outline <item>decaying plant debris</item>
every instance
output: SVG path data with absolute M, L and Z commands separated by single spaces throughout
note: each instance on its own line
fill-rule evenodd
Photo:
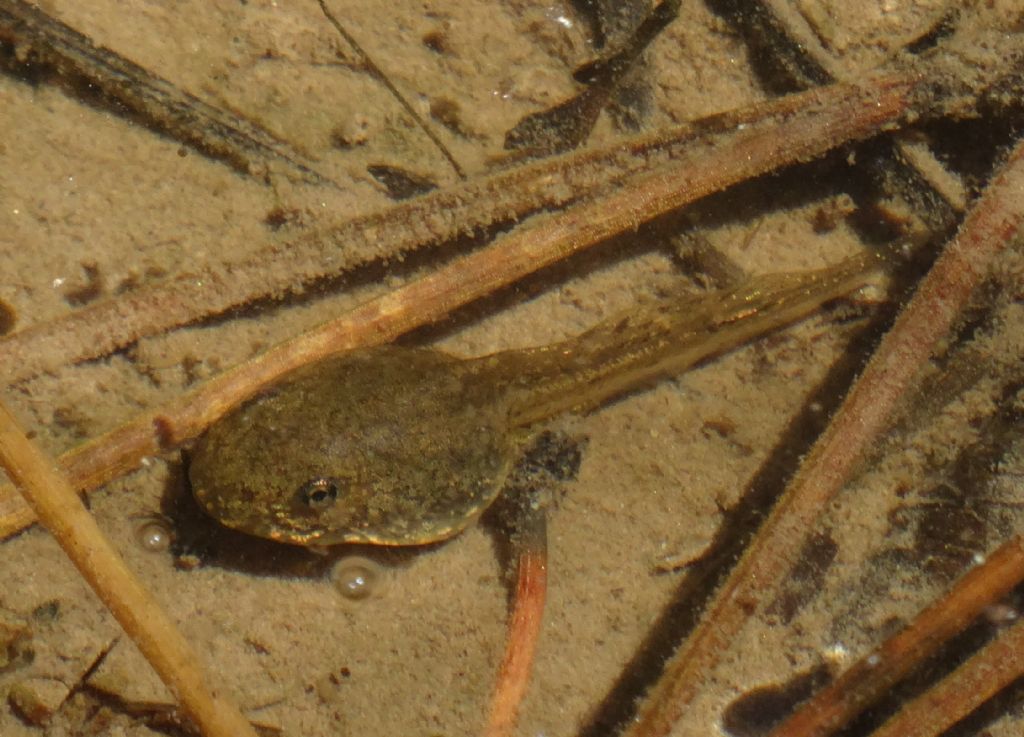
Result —
M 306 9 L 231 8 L 159 9 L 100 23 L 104 9 L 56 8 L 55 16 L 90 39 L 223 108 L 240 110 L 305 152 L 318 152 L 317 169 L 338 186 L 274 177 L 272 187 L 191 155 L 181 160 L 173 143 L 98 112 L 38 79 L 4 78 L 6 149 L 35 189 L 0 180 L 12 219 L 11 280 L 1 295 L 19 322 L 7 345 L 82 314 L 126 315 L 183 271 L 260 281 L 261 267 L 302 242 L 326 253 L 346 227 L 376 248 L 261 288 L 243 285 L 234 302 L 121 335 L 127 352 L 69 367 L 51 357 L 27 371 L 7 353 L 9 371 L 24 371 L 7 395 L 48 447 L 62 451 L 156 406 L 174 406 L 185 388 L 324 317 L 370 299 L 367 340 L 380 340 L 438 317 L 503 280 L 428 304 L 416 284 L 460 284 L 459 260 L 436 266 L 471 244 L 454 242 L 390 264 L 372 260 L 479 228 L 573 199 L 553 187 L 551 197 L 430 226 L 401 245 L 377 242 L 389 214 L 370 169 L 380 164 L 436 174 L 441 190 L 408 203 L 406 215 L 459 199 L 482 179 L 488 157 L 516 121 L 571 97 L 567 73 L 588 59 L 587 35 L 556 11 L 480 6 L 398 10 L 401 21 L 327 3 Z M 740 107 L 762 94 L 749 76 L 714 78 L 714 65 L 684 61 L 697 43 L 717 47 L 717 59 L 743 57 L 747 41 L 778 62 L 774 83 L 836 85 L 699 124 L 682 158 L 713 140 L 721 147 L 695 157 L 703 194 L 873 132 L 871 127 L 915 123 L 910 139 L 879 138 L 819 164 L 802 164 L 775 179 L 800 195 L 779 200 L 781 187 L 754 183 L 704 204 L 692 217 L 728 258 L 753 271 L 799 268 L 863 247 L 864 238 L 909 244 L 922 262 L 947 237 L 969 192 L 993 197 L 1004 237 L 1016 232 L 1014 190 L 985 189 L 1015 116 L 1019 69 L 1013 9 L 886 8 L 878 20 L 829 7 L 768 2 L 750 7 L 686 8 L 649 51 L 641 71 L 659 80 L 650 128 Z M 837 366 L 826 389 L 812 391 L 856 327 L 823 318 L 580 421 L 591 442 L 579 477 L 553 511 L 550 605 L 520 726 L 522 733 L 601 734 L 623 723 L 684 632 L 701 583 L 728 572 L 734 548 L 720 522 L 760 516 L 752 501 L 780 486 L 813 433 L 787 421 L 807 401 L 803 419 L 818 427 L 844 391 Z M 803 520 L 815 530 L 797 558 L 798 575 L 736 615 L 710 604 L 728 630 L 713 671 L 693 671 L 679 734 L 704 733 L 720 722 L 738 734 L 737 705 L 815 668 L 835 675 L 941 593 L 969 564 L 1009 538 L 1019 451 L 1010 419 L 1017 395 L 1019 266 L 1012 249 L 1001 258 L 925 379 L 935 390 L 903 399 L 897 424 L 823 516 Z M 135 519 L 181 491 L 172 455 L 92 496 L 93 512 L 203 648 L 256 723 L 293 732 L 471 732 L 480 726 L 501 640 L 504 601 L 486 535 L 478 530 L 390 569 L 391 591 L 355 610 L 342 607 L 323 579 L 274 577 L 274 563 L 173 572 L 169 557 L 144 557 L 130 542 Z M 149 730 L 164 696 L 138 679 L 138 666 L 38 530 L 4 544 L 5 575 L 12 584 L 0 599 L 14 644 L 31 632 L 37 659 L 0 674 L 21 714 L 6 713 L 0 726 L 31 734 L 32 714 L 70 728 Z M 679 281 L 671 254 L 622 235 L 614 244 L 525 281 L 527 301 L 506 292 L 434 335 L 452 350 L 473 353 L 564 336 L 648 290 Z M 602 202 L 632 225 L 661 171 L 666 203 L 672 203 L 673 155 L 656 133 L 629 146 L 643 172 L 594 189 L 573 214 L 551 214 L 504 237 L 514 244 L 574 227 L 604 238 Z M 802 149 L 784 128 L 828 90 L 888 92 L 862 121 L 837 108 L 833 144 Z M 436 140 L 415 145 L 401 106 L 368 93 L 385 73 L 397 95 L 424 96 L 446 151 L 471 173 L 466 189 L 449 189 Z M 957 538 L 958 517 L 933 513 L 930 486 L 970 496 L 972 539 Z M 583 153 L 509 170 L 513 179 L 608 163 L 600 155 Z M 190 435 L 219 411 L 206 405 L 191 431 L 166 422 L 138 448 L 150 454 Z M 648 716 L 680 710 L 678 696 L 645 708 L 637 734 L 659 734 L 672 723 Z M 400 321 L 373 335 L 391 286 L 406 281 Z M 173 38 L 201 39 L 202 68 L 193 54 L 162 64 L 159 49 Z M 265 310 L 256 321 L 243 309 L 179 332 L 160 332 L 255 298 Z M 760 134 L 766 152 L 774 128 L 782 155 L 731 172 L 724 162 L 763 161 L 744 148 Z M 352 84 L 344 110 L 320 111 L 307 92 L 321 98 L 340 79 Z M 1020 721 L 1011 705 L 989 715 L 993 732 L 1011 734 Z M 523 50 L 478 41 L 472 27 L 523 40 Z M 45 234 L 48 243 L 89 242 L 29 256 L 29 242 Z M 78 206 L 81 197 L 123 198 L 131 209 Z M 337 39 L 324 10 L 359 41 L 360 54 Z M 62 192 L 40 160 L 72 168 Z M 75 116 L 86 116 L 97 136 L 86 145 L 75 134 Z M 916 56 L 889 62 L 871 46 L 890 51 L 908 44 Z M 746 709 L 762 731 L 784 714 Z M 653 241 L 680 225 L 664 219 L 642 233 Z M 766 570 L 794 556 L 747 553 Z M 69 332 L 86 336 L 107 322 L 86 318 Z M 592 146 L 613 138 L 606 121 L 599 121 Z M 22 117 L 46 111 L 38 126 L 8 125 Z M 300 294 L 279 307 L 259 295 Z M 499 269 L 508 279 L 533 270 L 534 265 Z M 39 141 L 52 141 L 54 151 L 28 156 Z M 901 711 L 898 699 L 866 721 Z M 983 456 L 987 471 L 958 471 Z M 703 648 L 700 627 L 684 654 Z M 220 88 L 196 80 L 233 79 Z M 30 338 L 22 355 L 37 362 Z

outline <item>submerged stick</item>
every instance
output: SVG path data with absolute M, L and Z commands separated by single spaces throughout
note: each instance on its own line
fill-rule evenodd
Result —
M 483 737 L 510 737 L 514 732 L 520 707 L 527 691 L 534 658 L 540 634 L 547 589 L 547 538 L 545 512 L 543 508 L 523 510 L 523 519 L 511 537 L 516 559 L 516 579 L 506 637 L 506 645 L 493 690 L 488 719 Z
M 872 737 L 932 737 L 944 733 L 1004 688 L 1024 675 L 1024 621 L 1019 620 L 999 634 L 965 662 L 933 687 L 906 705 L 870 736 Z
M 1024 579 L 1024 539 L 1017 535 L 990 555 L 985 562 L 970 571 L 945 595 L 922 612 L 903 630 L 847 669 L 835 681 L 802 705 L 794 715 L 770 732 L 769 737 L 825 737 L 834 733 L 888 692 L 891 687 L 979 616 L 984 608 L 997 602 Z M 903 716 L 920 710 L 912 704 L 897 714 L 904 726 L 920 721 Z M 983 691 L 990 695 L 1006 684 L 1005 672 Z M 979 693 L 978 685 L 983 679 L 976 673 L 971 677 L 972 687 L 961 687 L 962 692 Z M 883 727 L 882 732 L 890 736 L 910 734 L 906 730 Z M 1024 658 L 1011 659 L 1018 676 L 1024 669 Z M 945 729 L 946 724 L 924 734 L 937 734 Z M 935 701 L 926 694 L 924 700 Z
M 197 724 L 205 737 L 256 737 L 256 732 L 233 702 L 209 686 L 198 664 L 197 657 L 176 627 L 129 569 L 99 528 L 72 487 L 53 461 L 45 456 L 26 436 L 6 406 L 0 401 L 0 462 L 38 516 L 81 574 L 136 644 L 185 711 Z
M 647 169 L 679 160 L 680 190 L 695 176 L 701 184 L 680 200 L 681 205 L 755 175 L 812 158 L 849 141 L 863 139 L 897 124 L 925 88 L 925 80 L 908 74 L 883 78 L 873 87 L 838 85 L 782 98 L 663 131 L 615 142 L 612 146 L 555 157 L 483 177 L 339 222 L 322 222 L 283 244 L 273 241 L 240 261 L 215 265 L 89 305 L 56 320 L 30 326 L 0 340 L 0 375 L 12 382 L 112 352 L 144 337 L 185 325 L 257 299 L 284 296 L 318 280 L 336 276 L 375 259 L 400 259 L 417 248 L 485 230 L 526 217 L 537 210 L 562 207 Z M 632 229 L 647 215 L 621 220 L 621 229 Z M 809 140 L 804 131 L 820 136 Z
M 122 114 L 131 114 L 148 126 L 213 158 L 224 161 L 240 172 L 252 176 L 265 176 L 277 168 L 295 179 L 316 184 L 337 184 L 316 170 L 314 163 L 287 143 L 252 121 L 209 104 L 111 50 L 94 45 L 89 38 L 44 12 L 37 4 L 18 0 L 0 0 L 0 41 L 15 46 L 17 63 L 27 58 L 28 63 L 52 67 L 67 86 L 87 90 L 94 96 L 101 95 L 108 104 Z

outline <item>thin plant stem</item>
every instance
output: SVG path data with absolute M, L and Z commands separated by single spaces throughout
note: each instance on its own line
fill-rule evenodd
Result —
M 0 0 L 0 41 L 19 48 L 18 64 L 28 59 L 32 65 L 49 67 L 56 72 L 57 79 L 69 88 L 89 89 L 94 99 L 102 96 L 106 105 L 200 151 L 210 157 L 224 161 L 247 176 L 264 177 L 275 170 L 299 181 L 337 186 L 328 176 L 316 170 L 316 165 L 292 146 L 254 122 L 233 112 L 215 107 L 111 50 L 95 45 L 91 39 L 53 17 L 36 4 L 22 0 Z
M 206 737 L 256 737 L 256 732 L 239 710 L 225 695 L 210 687 L 191 648 L 172 622 L 129 569 L 98 526 L 71 485 L 52 460 L 44 455 L 28 438 L 6 406 L 0 401 L 0 462 L 32 508 L 85 579 L 139 648 L 178 701 Z
M 547 539 L 544 509 L 533 511 L 525 525 L 520 525 L 513 537 L 516 553 L 516 579 L 506 637 L 506 647 L 494 686 L 487 724 L 483 733 L 485 737 L 510 737 L 514 732 L 520 707 L 528 688 L 534 658 L 540 635 L 547 590 Z
M 408 100 L 379 66 L 331 11 L 324 0 L 318 0 L 321 11 L 338 33 L 359 56 L 366 71 L 374 78 L 381 83 L 437 149 L 449 164 L 459 179 L 466 179 L 465 171 L 444 143 Z
M 796 713 L 770 732 L 769 737 L 826 737 L 846 725 L 854 717 L 888 692 L 893 685 L 979 616 L 984 609 L 1009 593 L 1024 577 L 1024 539 L 1017 535 L 1005 543 L 982 563 L 962 577 L 950 591 L 923 611 L 904 629 L 849 667 L 833 682 L 800 707 Z M 978 694 L 978 684 L 985 680 L 984 691 L 990 695 L 1005 685 L 1005 672 L 998 675 L 993 669 L 991 680 L 976 673 L 969 678 L 974 685 L 967 690 Z M 1024 668 L 1024 657 L 1012 660 L 1018 676 Z M 897 729 L 884 733 L 890 737 L 908 733 Z M 914 734 L 936 734 L 944 728 Z M 918 708 L 909 704 L 902 712 Z M 914 720 L 904 720 L 903 724 L 913 724 Z
M 959 667 L 922 695 L 907 704 L 870 736 L 872 737 L 934 737 L 941 734 L 968 715 L 1001 690 L 1024 675 L 1024 621 L 1019 620 L 999 634 Z
M 737 151 L 745 144 L 750 161 L 739 170 L 748 177 L 808 159 L 850 141 L 862 139 L 895 126 L 927 92 L 927 76 L 895 74 L 864 85 L 842 84 L 812 90 L 671 129 L 622 141 L 603 149 L 569 154 L 521 166 L 395 204 L 385 210 L 318 225 L 300 233 L 286 243 L 271 242 L 238 262 L 215 264 L 84 307 L 58 319 L 31 326 L 0 339 L 0 375 L 13 382 L 106 354 L 140 340 L 265 297 L 279 297 L 318 280 L 333 277 L 376 259 L 400 259 L 412 250 L 521 219 L 538 210 L 563 206 L 653 167 L 677 160 L 685 164 L 679 175 L 681 190 L 692 176 L 685 169 L 690 166 L 705 184 L 682 203 L 736 183 Z M 807 141 L 800 128 L 820 134 L 821 142 Z M 624 229 L 634 228 L 641 220 L 624 223 Z

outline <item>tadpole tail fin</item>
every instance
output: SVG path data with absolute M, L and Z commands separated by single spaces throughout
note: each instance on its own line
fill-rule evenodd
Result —
M 522 385 L 522 391 L 512 398 L 510 409 L 513 426 L 528 426 L 569 410 L 586 411 L 627 392 L 680 373 L 702 361 L 724 353 L 765 334 L 798 321 L 816 312 L 824 303 L 843 296 L 867 284 L 883 265 L 884 257 L 867 252 L 821 270 L 773 274 L 751 278 L 732 288 L 711 293 L 659 300 L 621 318 L 609 320 L 568 341 L 523 352 L 516 377 L 508 377 L 509 383 Z

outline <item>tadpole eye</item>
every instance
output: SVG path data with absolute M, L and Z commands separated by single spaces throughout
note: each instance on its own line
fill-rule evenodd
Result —
M 339 495 L 339 485 L 336 480 L 328 477 L 319 477 L 304 483 L 300 488 L 297 495 L 298 499 L 303 506 L 315 511 L 323 510 L 335 502 Z

